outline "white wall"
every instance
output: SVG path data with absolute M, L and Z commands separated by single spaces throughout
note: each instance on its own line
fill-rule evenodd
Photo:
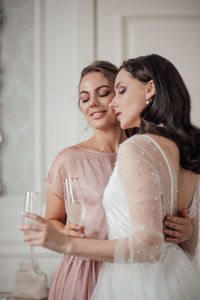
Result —
M 20 213 L 23 206 L 24 192 L 28 190 L 36 190 L 42 192 L 43 197 L 45 197 L 44 179 L 55 156 L 62 148 L 73 144 L 89 135 L 83 131 L 86 126 L 83 120 L 79 118 L 80 114 L 77 108 L 78 97 L 77 92 L 80 68 L 93 60 L 93 51 L 88 51 L 87 36 L 89 44 L 93 37 L 91 30 L 93 19 L 93 1 L 87 1 L 46 0 L 2 0 L 1 4 L 5 17 L 0 39 L 1 59 L 3 71 L 3 86 L 1 90 L 0 97 L 2 112 L 1 122 L 4 136 L 4 141 L 1 153 L 1 178 L 4 184 L 4 193 L 0 198 L 0 292 L 13 290 L 16 270 L 21 259 L 29 257 L 29 247 L 20 241 L 22 235 L 17 228 L 21 221 Z M 36 260 L 39 262 L 41 269 L 47 273 L 50 282 L 57 268 L 62 256 L 40 248 L 34 250 Z M 79 28 L 82 28 L 84 33 L 80 38 Z M 78 58 L 81 52 L 80 47 L 82 48 L 82 57 Z M 82 43 L 84 34 L 86 38 Z
M 34 1 L 18 0 L 14 1 L 8 0 L 1 4 L 5 10 L 4 22 L 0 29 L 1 37 L 0 41 L 1 61 L 1 81 L 2 86 L 0 92 L 1 100 L 1 127 L 3 132 L 4 140 L 1 151 L 1 180 L 3 184 L 3 189 L 4 195 L 21 195 L 24 190 L 32 188 L 32 183 L 34 179 L 33 161 L 34 157 L 34 152 L 32 147 L 34 136 L 34 117 L 33 113 L 34 105 L 34 82 L 33 73 L 34 59 L 33 55 L 34 45 L 34 34 L 33 29 L 34 17 L 33 13 L 34 9 Z M 26 177 L 27 171 L 29 175 Z

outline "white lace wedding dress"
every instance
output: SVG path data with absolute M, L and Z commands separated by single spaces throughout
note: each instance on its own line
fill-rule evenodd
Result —
M 175 169 L 170 161 L 159 145 L 153 138 L 148 135 L 137 135 L 130 138 L 121 145 L 119 150 L 117 162 L 112 175 L 104 193 L 103 203 L 106 213 L 109 235 L 109 239 L 119 239 L 117 246 L 115 257 L 115 263 L 104 263 L 99 276 L 98 282 L 91 299 L 100 300 L 110 300 L 114 299 L 125 300 L 133 299 L 142 300 L 200 300 L 200 277 L 196 261 L 189 256 L 184 250 L 175 244 L 165 242 L 163 235 L 163 220 L 166 215 L 176 215 L 177 185 L 177 178 Z M 198 223 L 198 209 L 200 197 L 200 189 L 198 184 L 196 190 L 190 209 L 190 217 L 194 220 L 193 237 L 187 245 L 187 249 L 195 248 L 197 241 L 199 224 Z

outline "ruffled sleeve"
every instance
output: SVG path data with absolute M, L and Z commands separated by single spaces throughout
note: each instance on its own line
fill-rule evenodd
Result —
M 67 148 L 62 151 L 58 153 L 58 154 L 55 158 L 51 167 L 48 173 L 47 179 L 46 177 L 45 179 L 46 187 L 54 194 L 62 200 L 64 200 L 64 191 L 63 180 L 68 176 L 70 176 L 69 171 L 69 170 L 73 170 L 73 162 L 71 158 L 71 152 L 72 152 L 70 148 Z

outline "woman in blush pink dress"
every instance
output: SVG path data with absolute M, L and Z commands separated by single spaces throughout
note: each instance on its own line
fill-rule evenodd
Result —
M 47 198 L 46 219 L 68 236 L 79 237 L 85 237 L 95 239 L 107 239 L 107 229 L 104 210 L 102 204 L 103 193 L 114 167 L 116 159 L 116 154 L 119 144 L 126 138 L 124 131 L 122 131 L 113 111 L 109 106 L 114 96 L 114 82 L 118 69 L 113 64 L 103 61 L 97 61 L 83 69 L 81 76 L 79 88 L 80 98 L 79 105 L 88 123 L 94 130 L 94 135 L 88 140 L 76 145 L 66 148 L 59 153 L 55 159 L 46 180 L 47 190 Z M 78 300 L 83 300 L 90 299 L 94 286 L 96 285 L 97 279 L 102 263 L 92 260 L 78 261 L 74 261 L 74 257 L 66 255 L 63 259 L 55 277 L 51 284 L 49 296 L 50 300 L 59 300 L 63 299 Z M 78 177 L 82 193 L 86 207 L 85 228 L 81 228 L 76 224 L 66 224 L 67 218 L 64 205 L 63 181 L 67 176 Z
M 47 198 L 46 219 L 65 234 L 72 237 L 85 237 L 91 239 L 107 239 L 107 229 L 104 211 L 102 204 L 103 193 L 114 167 L 116 159 L 116 154 L 119 145 L 126 137 L 117 120 L 113 110 L 109 106 L 114 96 L 114 83 L 118 70 L 113 64 L 103 61 L 97 61 L 86 67 L 82 72 L 79 87 L 80 100 L 79 105 L 88 123 L 94 130 L 93 136 L 88 140 L 76 145 L 66 148 L 59 153 L 55 159 L 46 180 L 47 190 Z M 102 263 L 92 260 L 74 261 L 74 256 L 65 255 L 51 284 L 49 296 L 49 300 L 60 300 L 64 299 L 75 300 L 86 300 L 90 298 L 97 281 L 98 276 Z M 63 181 L 67 176 L 78 177 L 86 208 L 85 229 L 76 224 L 66 224 L 67 218 L 64 205 Z M 172 241 L 178 243 L 189 238 L 191 225 L 188 218 L 171 219 L 173 222 L 168 224 L 167 234 L 171 235 Z M 177 230 L 169 231 L 169 228 L 175 229 L 174 225 L 178 226 Z

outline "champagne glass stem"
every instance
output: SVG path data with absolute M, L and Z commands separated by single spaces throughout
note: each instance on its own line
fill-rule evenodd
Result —
M 30 246 L 30 275 L 34 276 L 35 275 L 34 264 L 34 259 L 33 250 L 33 246 Z

